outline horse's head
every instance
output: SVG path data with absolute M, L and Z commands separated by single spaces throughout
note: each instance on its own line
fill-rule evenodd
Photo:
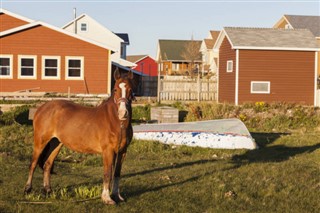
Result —
M 117 68 L 114 74 L 115 83 L 114 90 L 114 100 L 117 106 L 118 110 L 118 116 L 120 120 L 124 120 L 128 119 L 129 113 L 130 111 L 129 106 L 131 109 L 131 103 L 134 98 L 133 91 L 133 83 L 132 85 L 133 74 L 130 70 L 127 75 L 123 76 L 122 77 L 120 73 Z

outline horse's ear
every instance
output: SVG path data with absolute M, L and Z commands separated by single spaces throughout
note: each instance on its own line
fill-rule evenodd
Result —
M 128 73 L 128 77 L 129 79 L 133 79 L 133 73 L 131 69 Z
M 116 80 L 120 79 L 121 75 L 119 71 L 118 67 L 117 67 L 114 73 L 114 79 Z

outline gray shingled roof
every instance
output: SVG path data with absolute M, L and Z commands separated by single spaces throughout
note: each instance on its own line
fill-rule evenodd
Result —
M 239 28 L 225 27 L 224 29 L 234 48 L 244 48 L 246 47 L 266 49 L 268 48 L 273 49 L 310 49 L 318 48 L 318 45 L 314 36 L 309 30 L 305 29 L 285 29 L 263 28 Z
M 199 48 L 199 55 L 197 60 L 201 60 L 202 56 L 201 55 L 200 48 L 202 41 L 196 40 L 159 40 L 159 45 L 161 57 L 162 60 L 175 61 L 183 61 L 187 60 L 183 58 L 182 55 L 182 54 L 185 49 L 186 45 L 187 45 L 191 42 L 194 42 Z
M 313 33 L 315 37 L 320 37 L 320 16 L 311 16 L 293 15 L 284 15 L 287 20 L 294 29 L 308 29 Z
M 146 55 L 127 55 L 126 60 L 131 62 L 134 63 L 148 56 Z

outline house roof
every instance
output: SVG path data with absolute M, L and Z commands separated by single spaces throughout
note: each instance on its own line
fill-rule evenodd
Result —
M 0 37 L 8 36 L 8 35 L 12 34 L 29 29 L 30 29 L 37 26 L 43 26 L 56 31 L 64 34 L 75 38 L 92 44 L 97 46 L 113 51 L 117 51 L 113 48 L 108 46 L 92 40 L 84 38 L 76 34 L 68 32 L 68 31 L 62 29 L 46 23 L 39 21 L 35 21 L 37 22 L 32 22 L 28 24 L 27 24 L 14 28 L 4 31 L 0 32 Z
M 144 59 L 145 58 L 149 56 L 147 55 L 130 55 L 126 57 L 126 61 L 127 60 L 131 62 L 135 63 Z
M 187 45 L 193 43 L 198 47 L 199 52 L 197 60 L 201 61 L 202 56 L 201 55 L 200 49 L 202 41 L 198 40 L 159 40 L 159 46 L 160 56 L 162 60 L 175 61 L 188 61 L 182 55 L 185 50 Z
M 315 37 L 320 37 L 320 16 L 312 16 L 294 15 L 284 15 L 284 17 L 291 26 L 295 29 L 308 29 L 313 33 Z
M 15 18 L 22 20 L 26 22 L 34 22 L 34 20 L 30 19 L 25 17 L 11 12 L 2 8 L 0 8 L 0 14 L 6 14 Z
M 210 32 L 211 36 L 211 40 L 212 38 L 214 40 L 214 43 L 217 39 L 220 33 L 220 31 L 215 31 L 211 30 Z
M 204 39 L 205 44 L 207 48 L 208 49 L 212 49 L 214 45 L 215 41 L 212 39 Z
M 276 50 L 290 50 L 313 51 L 319 51 L 318 45 L 314 36 L 309 30 L 305 29 L 286 29 L 264 28 L 243 28 L 225 27 L 219 36 L 219 41 L 216 42 L 215 49 L 221 44 L 224 37 L 226 36 L 231 44 L 233 49 L 253 49 Z
M 211 30 L 208 37 L 204 39 L 204 43 L 207 50 L 212 50 L 217 39 L 220 33 L 220 31 L 215 31 Z
M 123 40 L 125 44 L 129 45 L 130 44 L 129 39 L 129 37 L 127 33 L 114 33 Z

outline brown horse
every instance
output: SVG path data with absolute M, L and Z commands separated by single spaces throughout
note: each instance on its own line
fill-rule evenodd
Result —
M 131 104 L 133 99 L 132 84 L 133 75 L 131 71 L 125 76 L 121 76 L 117 70 L 114 75 L 115 81 L 115 85 L 111 97 L 96 107 L 87 107 L 81 106 L 69 101 L 61 100 L 48 102 L 40 107 L 35 113 L 33 122 L 34 130 L 34 148 L 27 182 L 25 188 L 25 193 L 31 192 L 32 186 L 32 177 L 38 161 L 45 174 L 43 178 L 45 192 L 51 193 L 50 178 L 50 173 L 55 159 L 63 145 L 75 151 L 85 153 L 102 153 L 104 171 L 102 200 L 107 204 L 115 204 L 116 202 L 124 200 L 119 193 L 119 183 L 122 164 L 126 154 L 127 148 L 133 137 L 133 132 L 131 122 L 132 111 Z M 113 181 L 113 186 L 111 191 L 111 181 Z

